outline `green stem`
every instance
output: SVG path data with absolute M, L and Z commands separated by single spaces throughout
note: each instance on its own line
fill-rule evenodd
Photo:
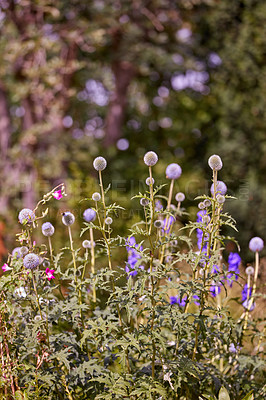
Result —
M 167 207 L 168 214 L 167 215 L 165 225 L 165 230 L 168 230 L 169 215 L 172 198 L 174 185 L 174 180 L 172 179 L 171 181 L 168 198 Z M 162 263 L 163 262 L 166 245 L 164 244 L 162 248 L 162 250 L 160 258 L 160 263 Z M 167 238 L 168 237 L 168 233 L 165 233 L 165 237 Z M 170 233 L 170 226 L 169 228 L 169 235 Z
M 36 297 L 36 300 L 37 304 L 41 319 L 45 324 L 46 333 L 48 348 L 50 348 L 49 336 L 48 319 L 47 317 L 45 322 L 41 310 L 41 309 L 39 301 L 39 298 L 37 290 L 35 278 L 33 270 L 32 273 L 32 279 L 35 293 Z
M 104 211 L 104 220 L 102 225 L 101 220 L 96 202 L 96 211 L 103 236 L 104 239 L 106 244 L 107 250 L 108 265 L 111 272 L 112 271 L 113 271 L 111 259 L 111 251 L 109 241 L 107 237 L 106 236 L 105 225 L 105 221 L 107 213 L 105 201 L 104 189 L 103 187 L 101 171 L 99 171 L 99 179 L 100 183 L 99 183 L 101 190 L 102 200 Z M 119 305 L 117 302 L 116 305 L 119 321 L 122 336 L 126 336 L 125 335 L 123 327 L 123 322 Z M 110 278 L 114 299 L 117 300 L 117 298 L 115 292 L 115 285 L 114 280 L 112 274 Z M 129 374 L 131 371 L 128 353 L 128 349 L 126 349 L 126 360 L 128 372 Z M 109 231 L 109 226 L 108 229 Z

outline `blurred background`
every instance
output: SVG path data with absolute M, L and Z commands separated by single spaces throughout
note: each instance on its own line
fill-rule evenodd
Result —
M 92 205 L 89 201 L 80 203 L 81 197 L 89 197 L 98 187 L 92 160 L 100 154 L 107 159 L 108 167 L 104 173 L 104 184 L 112 183 L 108 201 L 115 201 L 127 208 L 115 223 L 120 234 L 127 234 L 131 221 L 136 222 L 140 216 L 139 202 L 129 200 L 134 194 L 145 190 L 146 167 L 143 162 L 143 156 L 147 150 L 157 151 L 160 161 L 154 169 L 156 183 L 165 183 L 165 167 L 172 162 L 180 164 L 184 172 L 174 188 L 186 194 L 184 205 L 194 220 L 198 209 L 194 197 L 208 192 L 211 184 L 211 171 L 206 161 L 211 154 L 221 155 L 224 165 L 219 177 L 228 185 L 228 193 L 238 199 L 227 201 L 226 209 L 236 220 L 239 231 L 235 235 L 241 246 L 241 256 L 247 263 L 253 257 L 248 250 L 248 241 L 253 236 L 260 236 L 265 239 L 266 189 L 265 185 L 266 161 L 265 73 L 266 69 L 266 2 L 262 0 L 178 0 L 82 0 L 0 0 L 0 258 L 6 259 L 7 251 L 16 246 L 15 234 L 20 228 L 17 222 L 18 211 L 23 207 L 34 208 L 40 197 L 59 183 L 65 182 L 68 195 L 63 201 L 54 202 L 49 218 L 59 229 L 58 247 L 65 241 L 60 215 L 61 210 L 69 209 L 76 213 L 78 236 L 84 209 Z M 232 243 L 228 250 L 236 251 Z

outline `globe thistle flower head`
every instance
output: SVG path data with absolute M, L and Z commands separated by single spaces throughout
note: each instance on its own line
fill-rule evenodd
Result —
M 90 208 L 89 208 L 85 210 L 83 214 L 83 217 L 86 222 L 91 222 L 95 220 L 96 219 L 96 215 L 97 215 L 95 211 L 96 210 L 94 210 Z
M 29 253 L 24 257 L 23 262 L 24 265 L 26 267 L 24 268 L 31 269 L 31 270 L 37 268 L 39 266 L 40 262 L 39 256 L 34 253 Z
M 93 162 L 93 166 L 95 170 L 100 171 L 104 170 L 106 168 L 107 164 L 107 162 L 105 158 L 98 156 L 100 157 L 95 158 Z
M 181 192 L 178 192 L 175 197 L 175 198 L 177 202 L 181 202 L 185 200 L 185 194 Z
M 113 220 L 111 217 L 107 217 L 105 220 L 105 224 L 110 225 L 112 224 Z
M 200 202 L 198 205 L 198 208 L 201 210 L 205 209 L 205 205 L 204 202 Z
M 13 249 L 12 253 L 12 257 L 15 257 L 17 259 L 22 258 L 21 249 L 21 247 L 17 247 Z
M 254 268 L 252 266 L 248 266 L 245 271 L 247 275 L 254 275 Z
M 20 249 L 21 256 L 23 257 L 27 254 L 29 253 L 29 249 L 25 246 L 22 246 Z
M 217 171 L 222 169 L 223 164 L 221 159 L 220 156 L 216 155 L 213 155 L 209 157 L 208 162 L 209 165 L 212 170 L 216 170 Z
M 141 198 L 140 203 L 142 206 L 147 206 L 149 204 L 149 200 L 146 198 Z
M 149 179 L 151 178 L 150 177 L 146 178 L 146 182 L 145 180 L 146 185 L 150 186 L 150 185 L 152 181 L 152 185 L 154 185 L 154 181 L 155 182 L 153 178 Z
M 225 195 L 227 191 L 227 187 L 225 183 L 222 181 L 217 181 L 216 188 L 216 194 L 218 193 L 222 195 Z M 212 195 L 214 195 L 214 184 L 212 184 L 210 190 Z
M 83 248 L 89 248 L 89 250 L 92 246 L 91 245 L 91 241 L 89 240 L 84 240 L 82 243 Z M 93 240 L 93 247 L 95 247 L 95 243 Z
M 101 196 L 100 193 L 96 192 L 95 191 L 92 195 L 92 200 L 97 202 L 101 200 Z
M 259 237 L 254 237 L 250 240 L 249 245 L 249 249 L 254 252 L 259 252 L 264 248 L 264 244 L 263 240 Z
M 209 215 L 205 215 L 203 216 L 202 217 L 202 223 L 207 225 L 210 221 L 210 216 Z
M 48 237 L 49 235 L 49 237 L 53 235 L 55 231 L 55 229 L 53 225 L 49 222 L 46 222 L 42 224 L 42 231 L 43 235 Z
M 148 166 L 154 166 L 158 161 L 158 156 L 155 152 L 151 151 L 150 151 L 146 153 L 144 157 L 144 163 Z
M 203 202 L 205 207 L 206 208 L 210 206 L 211 206 L 212 203 L 211 202 L 209 199 L 205 199 Z
M 169 164 L 166 169 L 166 178 L 173 180 L 177 179 L 181 176 L 182 172 L 182 170 L 180 166 L 176 163 L 171 163 L 173 164 Z
M 46 268 L 49 268 L 50 267 L 50 263 L 49 260 L 45 259 L 43 262 L 43 266 Z
M 32 209 L 24 208 L 19 213 L 18 219 L 21 224 L 30 224 L 36 219 L 34 211 L 30 210 Z
M 160 227 L 161 229 L 164 225 L 163 221 L 159 220 L 157 220 L 154 222 L 154 226 L 159 229 Z
M 225 201 L 225 197 L 222 195 L 218 194 L 217 197 L 217 201 L 220 205 L 224 203 Z
M 62 221 L 64 225 L 68 226 L 72 225 L 75 221 L 75 217 L 72 213 L 67 211 L 62 214 Z

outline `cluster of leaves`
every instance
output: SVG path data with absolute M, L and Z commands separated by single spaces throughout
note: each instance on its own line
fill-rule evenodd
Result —
M 0 279 L 1 359 L 0 393 L 7 399 L 150 399 L 224 399 L 249 400 L 262 398 L 264 393 L 262 386 L 262 360 L 260 350 L 261 334 L 255 321 L 249 321 L 246 328 L 246 318 L 233 319 L 228 307 L 219 296 L 211 298 L 209 286 L 223 282 L 227 268 L 221 257 L 225 238 L 222 234 L 223 224 L 234 228 L 234 219 L 222 211 L 223 205 L 218 202 L 215 192 L 213 197 L 204 196 L 209 205 L 206 209 L 207 222 L 191 222 L 185 228 L 186 236 L 180 228 L 184 211 L 180 204 L 171 206 L 172 192 L 170 188 L 168 199 L 160 195 L 161 187 L 154 187 L 151 182 L 147 192 L 138 194 L 137 198 L 145 199 L 143 210 L 143 220 L 131 228 L 129 238 L 121 237 L 106 221 L 107 216 L 114 218 L 121 207 L 116 204 L 107 205 L 105 200 L 108 189 L 104 191 L 100 172 L 101 201 L 95 202 L 97 221 L 86 223 L 81 233 L 82 238 L 90 233 L 90 247 L 78 248 L 73 243 L 70 225 L 68 229 L 70 246 L 64 247 L 57 255 L 50 246 L 33 242 L 36 224 L 25 223 L 22 233 L 18 235 L 20 243 L 39 256 L 41 263 L 39 267 L 32 270 L 25 269 L 23 258 L 18 258 L 16 252 L 10 259 L 10 270 Z M 122 252 L 124 248 L 138 254 L 134 276 L 125 272 L 124 266 L 115 265 L 112 255 L 116 249 Z M 202 246 L 198 252 L 191 237 L 195 229 L 203 230 Z M 44 270 L 46 266 L 54 268 L 56 280 L 48 282 Z M 258 350 L 250 352 L 243 346 L 247 337 L 258 346 Z M 186 305 L 171 304 L 168 297 L 175 294 L 179 300 L 184 300 Z M 168 200 L 165 209 L 157 209 L 156 202 Z M 165 227 L 172 216 L 176 221 L 168 231 Z M 212 273 L 214 265 L 220 265 L 220 273 Z M 129 243 L 133 236 L 138 239 L 138 244 Z M 161 221 L 161 228 L 156 228 L 154 221 Z M 198 306 L 193 301 L 194 295 L 199 300 Z M 95 249 L 93 245 L 94 234 L 97 238 Z M 101 260 L 102 268 L 97 267 L 97 260 Z M 235 352 L 229 351 L 233 344 Z M 150 178 L 153 172 L 149 166 Z

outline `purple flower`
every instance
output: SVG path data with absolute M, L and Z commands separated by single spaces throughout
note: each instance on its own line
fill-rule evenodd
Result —
M 259 237 L 254 237 L 250 240 L 249 245 L 249 249 L 254 252 L 259 252 L 263 249 L 264 245 L 264 244 L 263 240 Z
M 225 183 L 222 181 L 217 181 L 216 190 L 216 195 L 218 194 L 225 195 L 227 191 L 227 187 Z M 213 183 L 210 189 L 212 196 L 214 193 L 214 185 Z
M 156 212 L 163 210 L 163 208 L 162 204 L 160 200 L 155 200 L 155 211 L 158 211 Z
M 233 343 L 230 343 L 229 348 L 228 347 L 229 352 L 233 353 L 237 353 L 237 349 Z
M 242 304 L 244 308 L 250 310 L 248 311 L 252 311 L 254 309 L 255 305 L 252 301 L 252 303 L 251 307 L 250 304 L 252 300 L 251 299 L 252 289 L 250 286 L 248 291 L 248 286 L 246 283 L 242 291 Z M 248 296 L 249 298 L 249 299 L 247 298 Z
M 212 286 L 211 284 L 210 291 L 211 295 L 214 297 L 216 297 L 219 293 L 220 295 L 221 289 L 221 288 L 220 284 L 213 284 Z
M 199 249 L 200 250 L 201 250 L 201 246 L 203 253 L 206 249 L 207 251 L 207 238 L 208 240 L 207 236 L 205 241 L 204 239 L 203 246 L 202 248 L 202 242 L 203 233 L 202 229 L 198 228 L 197 229 L 197 245 Z M 206 216 L 206 210 L 200 210 L 197 214 L 197 222 L 202 223 L 202 219 L 205 214 Z
M 170 296 L 170 303 L 171 305 L 179 303 L 178 302 L 178 296 Z
M 163 234 L 168 234 L 170 231 L 171 227 L 175 221 L 175 218 L 173 216 L 169 216 L 168 218 L 166 217 L 163 222 L 162 234 L 165 235 Z
M 94 210 L 90 208 L 89 208 L 85 210 L 83 214 L 83 217 L 86 222 L 91 222 L 95 220 L 97 215 L 95 211 L 96 210 Z
M 193 295 L 193 299 L 195 300 L 193 300 L 195 305 L 198 306 L 200 306 L 200 299 L 198 295 Z
M 125 270 L 128 274 L 130 276 L 136 276 L 138 272 L 136 268 L 136 263 L 137 265 L 138 260 L 142 258 L 138 251 L 142 251 L 143 247 L 140 245 L 136 245 L 136 241 L 134 236 L 132 236 L 126 240 L 126 249 L 128 253 L 128 259 L 126 263 Z M 137 267 L 143 270 L 145 266 L 139 265 L 141 266 Z
M 219 273 L 220 271 L 219 266 L 217 265 L 213 265 L 212 269 L 211 273 L 212 271 L 212 274 Z
M 241 258 L 238 253 L 232 253 L 232 251 L 229 255 L 228 260 L 228 270 L 231 273 L 227 274 L 227 281 L 229 286 L 232 287 L 233 281 L 238 279 L 239 270 L 239 266 L 241 262 Z
M 180 166 L 176 163 L 171 163 L 173 164 L 169 164 L 166 169 L 166 178 L 173 180 L 177 179 L 181 176 L 182 172 L 182 170 Z
M 187 295 L 184 295 L 181 300 L 178 296 L 170 296 L 170 305 L 177 304 L 181 307 L 185 307 L 186 305 L 187 299 Z M 192 298 L 194 302 L 195 305 L 199 306 L 200 304 L 199 299 L 200 301 L 199 296 L 195 295 Z

